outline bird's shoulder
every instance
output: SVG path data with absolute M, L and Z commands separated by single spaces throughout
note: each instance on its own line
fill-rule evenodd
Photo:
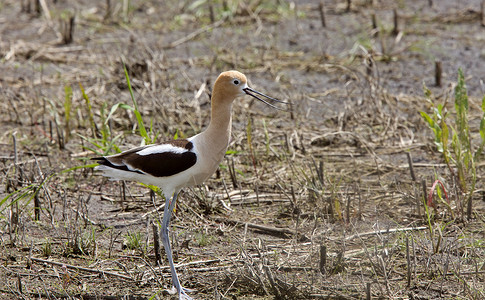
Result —
M 186 139 L 179 139 L 175 140 L 170 140 L 159 143 L 142 146 L 133 148 L 114 155 L 108 156 L 110 158 L 117 158 L 128 157 L 134 155 L 141 155 L 160 154 L 168 152 L 178 153 L 182 153 L 193 149 L 193 144 L 190 140 Z
M 156 144 L 149 145 L 135 149 L 130 150 L 125 153 L 133 153 L 138 155 L 142 155 L 142 156 L 155 154 L 172 153 L 180 154 L 189 151 L 193 150 L 194 146 L 190 140 L 184 139 L 178 139 L 176 140 L 171 140 Z

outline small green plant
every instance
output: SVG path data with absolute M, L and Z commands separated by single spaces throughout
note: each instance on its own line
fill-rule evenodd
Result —
M 195 234 L 195 238 L 197 243 L 200 247 L 204 247 L 209 245 L 215 241 L 215 237 L 207 234 L 204 232 L 200 232 Z
M 75 228 L 70 232 L 70 236 L 65 246 L 63 253 L 64 256 L 68 257 L 72 255 L 94 255 L 97 247 L 96 242 L 96 231 L 94 227 L 91 227 L 91 230 L 84 232 L 79 229 Z
M 12 192 L 4 197 L 4 198 L 0 200 L 0 213 L 3 213 L 4 210 L 16 204 L 20 201 L 24 199 L 27 199 L 27 204 L 31 202 L 31 201 L 34 197 L 36 192 L 41 188 L 39 187 L 38 187 L 34 184 L 30 184 L 30 185 L 23 187 L 17 189 Z M 10 203 L 6 201 L 10 199 Z
M 142 117 L 139 111 L 138 107 L 131 85 L 129 75 L 125 64 L 123 61 L 123 65 L 125 76 L 130 94 L 133 103 L 133 107 L 127 106 L 127 105 L 122 108 L 134 110 L 133 111 L 134 113 L 138 123 L 139 131 L 140 135 L 144 138 L 144 143 L 146 144 L 150 144 L 154 142 L 156 140 L 157 136 L 154 134 L 153 129 L 153 124 L 151 121 L 150 131 L 150 135 L 147 131 Z
M 49 240 L 50 239 L 46 239 L 42 245 L 41 249 L 43 256 L 48 257 L 52 255 L 52 246 Z
M 102 125 L 100 132 L 100 138 L 94 137 L 90 137 L 79 135 L 81 138 L 93 146 L 88 146 L 84 145 L 83 148 L 91 151 L 99 155 L 108 155 L 114 150 L 117 152 L 121 152 L 120 148 L 116 144 L 118 140 L 122 137 L 122 134 L 113 137 L 111 133 L 110 129 L 108 125 L 108 119 L 110 115 L 106 115 L 107 104 L 104 102 L 100 109 L 100 116 Z M 120 106 L 118 105 L 113 106 L 111 110 L 115 107 Z M 93 130 L 94 128 L 98 128 L 94 125 Z M 88 110 L 90 109 L 88 105 Z
M 69 139 L 70 135 L 70 119 L 72 106 L 72 102 L 73 94 L 71 86 L 67 85 L 66 85 L 64 89 L 65 93 L 64 109 L 65 125 L 65 135 L 64 133 L 65 139 L 65 143 L 67 143 Z
M 43 185 L 56 175 L 55 173 L 45 177 L 42 182 L 30 184 L 26 186 L 17 188 L 13 191 L 5 196 L 4 198 L 0 199 L 0 215 L 6 209 L 14 205 L 18 205 L 21 201 L 23 205 L 20 209 L 22 211 L 27 208 L 30 203 L 39 192 L 42 189 Z M 10 198 L 10 202 L 6 202 L 9 200 Z M 8 187 L 6 190 L 9 191 Z M 66 171 L 62 171 L 62 173 Z
M 128 232 L 126 236 L 125 237 L 125 241 L 124 245 L 125 245 L 127 249 L 134 250 L 139 250 L 143 253 L 146 253 L 146 246 L 143 240 L 143 236 L 141 232 Z
M 469 112 L 469 107 L 467 89 L 465 83 L 463 71 L 459 68 L 458 75 L 458 82 L 454 91 L 454 106 L 456 115 L 453 123 L 448 119 L 449 115 L 446 109 L 446 102 L 443 104 L 435 104 L 432 99 L 431 91 L 424 85 L 426 99 L 432 104 L 432 114 L 430 115 L 423 111 L 419 112 L 433 132 L 437 149 L 440 152 L 452 175 L 456 180 L 462 192 L 465 196 L 467 207 L 467 217 L 471 219 L 472 205 L 472 198 L 477 180 L 476 167 L 477 162 L 483 157 L 483 151 L 485 144 L 485 96 L 482 100 L 481 108 L 483 113 L 479 128 L 479 132 L 481 137 L 481 141 L 476 149 L 473 148 L 468 116 Z
M 98 130 L 94 121 L 94 116 L 90 99 L 89 98 L 85 92 L 83 85 L 80 82 L 79 85 L 83 98 L 85 101 L 86 105 L 90 124 L 92 132 L 92 137 L 95 138 L 98 131 Z

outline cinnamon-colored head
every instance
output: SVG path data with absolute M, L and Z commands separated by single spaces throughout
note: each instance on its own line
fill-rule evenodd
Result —
M 220 74 L 217 79 L 214 85 L 213 94 L 213 101 L 230 102 L 226 104 L 232 103 L 236 97 L 245 95 L 246 94 L 244 90 L 247 86 L 247 79 L 245 75 L 237 71 L 227 71 Z

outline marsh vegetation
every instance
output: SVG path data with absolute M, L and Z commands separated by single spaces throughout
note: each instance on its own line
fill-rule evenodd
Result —
M 255 88 L 292 104 L 292 112 L 275 111 L 252 99 L 239 99 L 234 106 L 232 142 L 218 172 L 205 185 L 182 192 L 173 219 L 172 247 L 183 286 L 193 289 L 195 299 L 341 299 L 400 298 L 423 299 L 485 299 L 485 192 L 484 187 L 485 96 L 484 8 L 480 0 L 402 1 L 299 1 L 259 0 L 243 1 L 65 0 L 7 0 L 0 2 L 0 109 L 1 113 L 0 158 L 0 299 L 45 299 L 167 299 L 171 281 L 164 254 L 157 252 L 159 212 L 165 202 L 149 188 L 135 183 L 110 182 L 94 173 L 90 157 L 112 153 L 145 143 L 192 136 L 208 126 L 212 82 L 222 70 L 236 69 L 245 73 Z

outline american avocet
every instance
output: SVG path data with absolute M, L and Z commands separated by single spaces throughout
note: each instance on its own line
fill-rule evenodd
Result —
M 173 284 L 177 290 L 180 299 L 191 299 L 186 293 L 188 289 L 183 288 L 180 284 L 174 265 L 168 232 L 171 215 L 174 208 L 179 191 L 185 187 L 201 184 L 215 172 L 223 158 L 230 140 L 232 121 L 232 106 L 234 99 L 247 94 L 275 108 L 268 100 L 283 103 L 287 103 L 270 97 L 250 88 L 247 84 L 247 79 L 245 75 L 236 71 L 228 71 L 220 74 L 215 83 L 211 99 L 211 118 L 210 123 L 206 130 L 190 138 L 168 141 L 163 143 L 144 146 L 136 148 L 111 156 L 93 158 L 101 164 L 94 169 L 102 171 L 104 176 L 109 177 L 113 180 L 130 180 L 160 187 L 166 200 L 161 227 L 162 240 L 170 266 Z

